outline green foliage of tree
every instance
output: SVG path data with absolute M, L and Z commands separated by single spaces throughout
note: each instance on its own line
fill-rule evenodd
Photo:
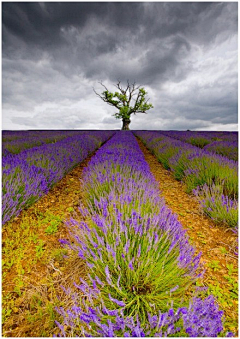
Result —
M 129 125 L 131 121 L 130 117 L 132 114 L 143 113 L 147 113 L 145 112 L 154 106 L 150 103 L 148 103 L 148 99 L 146 99 L 147 91 L 142 87 L 136 86 L 135 82 L 131 85 L 128 80 L 125 90 L 121 85 L 120 80 L 116 86 L 119 91 L 114 92 L 110 92 L 102 82 L 99 83 L 106 89 L 99 95 L 94 89 L 94 92 L 105 102 L 112 106 L 116 107 L 119 111 L 113 115 L 118 119 L 122 119 L 123 124 L 122 126 L 122 130 L 129 130 Z

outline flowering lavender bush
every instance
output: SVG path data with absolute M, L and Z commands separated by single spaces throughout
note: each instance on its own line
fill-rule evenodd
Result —
M 222 191 L 217 198 L 215 191 L 215 199 L 218 203 L 214 210 L 214 217 L 219 220 L 223 220 L 223 215 L 225 215 L 224 220 L 228 220 L 228 221 L 232 227 L 232 219 L 236 220 L 237 213 L 236 208 L 237 204 L 235 203 L 233 208 L 227 209 L 225 200 L 232 201 L 236 201 L 238 194 L 238 171 L 237 162 L 230 160 L 225 157 L 207 151 L 183 142 L 179 140 L 168 137 L 172 132 L 147 132 L 139 131 L 135 133 L 152 151 L 165 168 L 171 169 L 175 178 L 185 182 L 188 194 L 197 188 L 206 185 L 210 187 L 215 185 L 222 186 Z M 227 218 L 226 213 L 231 213 Z M 217 217 L 217 213 L 220 213 L 219 217 Z M 225 197 L 223 201 L 222 195 Z
M 238 159 L 238 140 L 231 141 L 225 140 L 219 140 L 211 143 L 204 147 L 204 150 L 211 152 L 215 152 L 216 153 L 224 156 L 230 159 L 237 161 Z
M 13 217 L 19 214 L 22 209 L 28 207 L 48 192 L 49 188 L 48 185 L 47 180 L 42 169 L 35 166 L 34 165 L 30 166 L 25 160 L 20 161 L 16 162 L 14 168 L 8 165 L 3 168 L 2 175 L 2 182 L 3 186 L 2 191 L 2 223 L 4 224 L 8 221 Z
M 92 217 L 92 221 L 87 224 L 82 223 L 78 226 L 85 232 L 81 238 L 81 242 L 77 241 L 74 248 L 82 259 L 86 259 L 90 270 L 92 286 L 99 286 L 106 307 L 113 309 L 124 307 L 126 314 L 140 315 L 143 323 L 147 313 L 154 308 L 164 310 L 170 308 L 170 300 L 174 300 L 176 308 L 181 302 L 185 292 L 196 278 L 196 270 L 199 260 L 199 256 L 193 257 L 194 252 L 180 232 L 163 229 L 180 226 L 173 217 L 166 220 L 166 211 L 162 211 L 161 217 L 151 218 L 147 215 L 142 217 L 133 212 L 131 217 L 127 221 L 118 210 L 114 211 L 106 217 L 98 214 Z
M 84 290 L 86 296 L 86 291 L 89 298 L 87 303 L 83 298 L 79 300 L 76 294 L 72 294 L 73 304 L 70 310 L 66 310 L 62 307 L 57 308 L 57 310 L 64 320 L 62 325 L 57 320 L 56 323 L 61 331 L 58 336 L 63 337 L 144 337 L 202 337 L 215 337 L 223 331 L 222 320 L 223 312 L 219 310 L 214 298 L 210 296 L 203 300 L 195 297 L 189 303 L 188 307 L 181 307 L 175 310 L 172 308 L 165 312 L 158 311 L 153 315 L 148 312 L 146 324 L 143 326 L 138 316 L 125 316 L 123 310 L 111 310 L 106 307 L 99 293 L 96 289 L 86 287 L 86 283 L 78 286 L 80 290 Z M 230 332 L 224 336 L 229 337 L 234 335 Z M 65 293 L 71 294 L 70 290 Z
M 175 139 L 181 140 L 185 142 L 189 139 L 192 138 L 203 138 L 210 141 L 211 142 L 216 141 L 227 140 L 232 142 L 233 141 L 237 141 L 238 137 L 238 132 L 234 132 L 214 131 L 188 131 L 190 130 L 184 131 L 175 131 L 171 130 L 173 131 L 161 131 L 161 133 Z
M 227 196 L 223 195 L 223 186 L 214 184 L 210 186 L 205 184 L 201 187 L 197 187 L 193 192 L 195 194 L 203 208 L 204 212 L 211 217 L 214 221 L 219 222 L 223 222 L 227 224 L 232 227 L 237 227 L 238 221 L 238 203 L 236 200 L 232 200 Z
M 83 297 L 73 296 L 74 306 L 70 309 L 59 308 L 58 312 L 64 317 L 64 324 L 57 323 L 63 335 L 78 336 L 142 336 L 153 335 L 164 336 L 173 335 L 182 329 L 193 333 L 216 334 L 221 331 L 221 313 L 212 298 L 205 301 L 195 299 L 190 306 L 185 294 L 197 279 L 200 255 L 196 255 L 194 249 L 189 243 L 186 235 L 177 219 L 165 205 L 159 194 L 158 186 L 139 148 L 136 140 L 130 132 L 118 132 L 114 137 L 98 150 L 85 171 L 83 180 L 87 209 L 82 207 L 81 211 L 87 221 L 82 223 L 72 219 L 67 223 L 74 242 L 62 241 L 78 253 L 79 257 L 85 260 L 89 269 L 88 280 L 80 279 L 81 284 L 75 283 Z M 209 302 L 213 305 L 205 310 Z M 209 328 L 210 319 L 213 325 Z M 208 317 L 211 310 L 212 318 Z
M 15 154 L 19 153 L 24 150 L 49 143 L 54 143 L 68 137 L 76 135 L 76 133 L 79 135 L 85 132 L 81 131 L 42 131 L 2 131 L 2 156 L 5 156 L 9 154 Z
M 2 146 L 3 156 L 5 156 L 5 154 L 11 153 L 15 154 L 19 153 L 24 150 L 27 149 L 37 146 L 43 145 L 44 144 L 58 141 L 67 137 L 67 135 L 61 134 L 63 135 L 51 136 L 50 138 L 50 135 L 46 136 L 27 136 L 23 138 L 19 139 L 19 138 L 8 142 L 4 142 Z
M 188 142 L 193 145 L 198 147 L 203 148 L 211 142 L 209 139 L 202 137 L 191 137 L 185 141 Z
M 3 186 L 2 193 L 2 198 L 3 224 L 10 220 L 14 216 L 18 215 L 22 209 L 28 207 L 42 196 L 48 192 L 50 188 L 64 176 L 69 170 L 82 161 L 92 152 L 97 148 L 108 138 L 114 133 L 112 132 L 93 132 L 81 132 L 52 144 L 44 144 L 44 145 L 25 150 L 15 155 L 9 154 L 2 159 L 2 182 Z
M 161 131 L 161 133 L 165 135 L 191 144 L 204 149 L 204 150 L 219 154 L 236 161 L 238 160 L 238 132 L 207 132 L 197 131 L 199 132 L 193 131 Z
M 207 183 L 210 187 L 213 183 L 222 185 L 223 190 L 223 194 L 229 197 L 234 199 L 238 197 L 238 178 L 237 163 L 234 162 L 218 155 L 200 154 L 195 152 L 188 155 L 188 162 L 187 160 L 188 168 L 184 172 L 184 181 L 187 186 L 187 190 L 189 193 L 198 186 L 201 186 Z
M 148 148 L 150 139 L 151 143 L 151 148 L 154 152 L 160 161 L 163 157 L 167 158 L 168 166 L 175 174 L 176 171 L 176 177 L 182 179 L 186 182 L 189 193 L 196 187 L 205 183 L 210 184 L 212 181 L 217 182 L 223 182 L 226 195 L 237 197 L 238 193 L 238 174 L 237 163 L 222 156 L 211 153 L 177 140 L 167 137 L 161 140 L 161 144 L 158 141 L 155 146 L 153 143 L 154 137 L 157 138 L 163 132 L 147 132 L 139 131 L 134 133 L 143 140 Z M 168 152 L 168 149 L 174 149 L 174 154 Z M 160 145 L 164 144 L 163 149 Z M 164 163 L 165 166 L 166 159 Z

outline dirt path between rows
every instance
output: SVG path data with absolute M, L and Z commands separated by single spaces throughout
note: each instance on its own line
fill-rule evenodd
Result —
M 217 225 L 208 217 L 203 214 L 200 206 L 195 197 L 191 196 L 186 193 L 184 184 L 174 179 L 173 174 L 162 166 L 157 159 L 144 145 L 137 137 L 138 143 L 151 170 L 159 184 L 161 194 L 165 199 L 165 203 L 174 213 L 178 215 L 178 219 L 186 230 L 191 242 L 196 248 L 198 252 L 202 252 L 201 262 L 204 264 L 205 273 L 202 283 L 205 286 L 210 286 L 212 290 L 219 294 L 220 300 L 219 299 L 220 308 L 224 310 L 225 315 L 232 331 L 237 332 L 238 314 L 238 307 L 237 298 L 231 299 L 232 305 L 226 302 L 231 298 L 233 283 L 229 283 L 231 277 L 235 282 L 237 278 L 238 260 L 234 252 L 237 242 L 237 236 L 223 225 Z M 233 274 L 229 275 L 229 267 L 232 267 Z M 224 276 L 228 276 L 227 280 Z

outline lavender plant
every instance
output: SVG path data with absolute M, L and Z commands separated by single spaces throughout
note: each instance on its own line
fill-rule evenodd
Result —
M 161 162 L 165 169 L 170 169 L 169 160 L 170 159 L 178 153 L 179 149 L 173 145 L 170 146 L 167 141 L 168 140 L 162 140 L 156 143 L 152 143 L 152 146 L 153 152 L 156 156 L 159 162 Z M 161 152 L 160 150 L 161 148 Z
M 24 161 L 22 161 L 14 167 L 7 166 L 3 168 L 2 175 L 3 188 L 2 191 L 2 221 L 3 225 L 13 217 L 19 214 L 22 209 L 28 207 L 36 201 L 42 196 L 47 193 L 49 189 L 47 181 L 41 168 L 37 168 L 34 166 L 30 166 Z
M 171 231 L 171 226 L 180 227 L 174 217 L 169 217 L 169 212 L 162 210 L 162 215 L 151 218 L 147 215 L 142 217 L 133 211 L 130 220 L 125 219 L 118 209 L 106 217 L 98 214 L 92 217 L 92 222 L 79 224 L 80 230 L 85 230 L 80 242 L 78 241 L 74 248 L 82 259 L 86 259 L 89 266 L 92 286 L 100 281 L 101 296 L 107 308 L 112 309 L 124 307 L 125 314 L 134 316 L 139 315 L 143 324 L 146 320 L 147 313 L 155 309 L 165 311 L 170 307 L 170 300 L 174 300 L 176 307 L 183 302 L 184 293 L 193 283 L 196 279 L 196 271 L 200 256 L 193 257 L 194 251 L 191 247 L 187 247 L 187 240 L 183 236 L 183 232 Z
M 79 222 L 73 219 L 68 222 L 68 226 L 74 240 L 72 243 L 62 241 L 78 253 L 79 257 L 85 260 L 89 270 L 88 281 L 80 280 L 82 284 L 75 283 L 84 297 L 74 296 L 75 303 L 71 310 L 57 309 L 64 319 L 64 324 L 57 323 L 63 335 L 106 336 L 143 336 L 151 334 L 162 336 L 172 335 L 180 331 L 179 325 L 183 324 L 184 331 L 203 334 L 217 333 L 221 332 L 221 320 L 222 314 L 213 300 L 194 300 L 190 306 L 185 294 L 196 280 L 198 276 L 200 254 L 196 255 L 195 250 L 189 243 L 186 235 L 177 219 L 165 205 L 163 199 L 159 198 L 159 191 L 155 181 L 133 135 L 129 132 L 119 132 L 99 150 L 91 160 L 84 174 L 84 186 L 87 209 L 81 208 L 81 212 L 85 216 L 86 222 Z M 213 325 L 209 328 L 209 312 L 204 310 L 208 302 L 212 304 L 211 312 Z M 67 334 L 64 328 L 70 328 Z M 197 318 L 199 322 L 194 327 Z
M 186 131 L 161 131 L 161 133 L 169 137 L 177 139 L 204 149 L 204 150 L 209 151 L 213 153 L 219 154 L 236 161 L 238 160 L 238 132 L 220 132 Z
M 173 173 L 174 178 L 180 181 L 181 179 L 183 182 L 185 175 L 186 172 L 185 172 L 188 168 L 189 163 L 190 161 L 188 157 L 189 155 L 194 153 L 195 150 L 190 149 L 182 147 L 183 148 L 178 148 L 178 153 L 177 153 L 172 157 L 169 160 L 169 167 L 170 169 Z
M 3 131 L 2 136 L 2 155 L 5 156 L 10 153 L 17 154 L 24 150 L 37 146 L 43 145 L 49 143 L 54 143 L 70 136 L 74 136 L 77 132 L 79 135 L 85 132 L 79 131 L 63 131 L 65 132 L 59 131 Z
M 197 187 L 193 192 L 195 194 L 203 208 L 204 212 L 212 218 L 215 222 L 219 223 L 224 223 L 232 227 L 237 227 L 238 223 L 238 203 L 236 200 L 232 200 L 227 196 L 223 195 L 223 185 L 219 185 L 213 184 L 209 186 L 205 184 L 201 187 Z
M 10 154 L 2 158 L 2 183 L 3 187 L 2 192 L 2 221 L 3 225 L 13 217 L 18 215 L 22 209 L 28 207 L 43 195 L 71 169 L 86 158 L 92 152 L 97 148 L 108 138 L 114 133 L 112 132 L 96 132 L 92 132 L 78 133 L 52 144 L 45 144 L 40 146 L 25 150 L 16 155 Z M 89 138 L 90 133 L 93 137 Z
M 227 140 L 219 140 L 211 143 L 204 147 L 204 150 L 211 152 L 213 152 L 224 156 L 235 161 L 239 160 L 238 159 L 238 140 L 231 141 Z
M 188 168 L 184 172 L 184 181 L 187 186 L 187 190 L 189 193 L 198 186 L 202 186 L 206 184 L 210 186 L 215 183 L 216 184 L 221 184 L 223 188 L 223 194 L 233 199 L 238 197 L 238 177 L 237 164 L 232 161 L 217 155 L 199 154 L 194 152 L 188 156 Z
M 149 132 L 138 131 L 134 134 L 141 138 L 157 157 L 164 167 L 172 170 L 173 174 L 176 179 L 184 181 L 186 185 L 187 192 L 190 193 L 198 187 L 201 187 L 205 185 L 211 187 L 215 185 L 222 185 L 222 193 L 217 198 L 216 196 L 217 192 L 215 192 L 215 199 L 220 203 L 222 201 L 221 205 L 225 206 L 221 196 L 225 196 L 228 201 L 235 201 L 238 197 L 238 171 L 237 162 L 230 160 L 223 156 L 215 154 L 175 139 L 169 137 L 169 135 L 173 135 L 175 137 L 181 134 L 181 139 L 186 139 L 187 131 L 184 135 L 179 132 Z M 232 218 L 236 219 L 237 211 L 235 210 L 236 204 L 235 203 L 231 213 L 227 209 L 218 207 L 215 208 L 214 217 L 218 219 L 216 213 L 220 212 L 219 220 L 223 220 L 223 214 L 230 213 L 228 217 L 224 216 L 224 220 L 228 220 L 232 227 Z M 153 142 L 161 137 L 161 141 Z M 217 135 L 214 133 L 211 138 Z
M 154 315 L 148 313 L 147 320 L 144 326 L 140 322 L 139 317 L 125 316 L 123 310 L 110 310 L 106 307 L 97 290 L 92 288 L 88 288 L 83 284 L 78 287 L 82 291 L 84 288 L 84 294 L 88 296 L 88 303 L 83 300 L 79 301 L 77 294 L 72 294 L 73 304 L 70 310 L 66 310 L 62 307 L 57 309 L 64 320 L 62 324 L 57 321 L 55 322 L 60 330 L 59 337 L 74 337 L 78 336 L 83 337 L 177 337 L 216 337 L 223 331 L 222 322 L 222 318 L 223 312 L 219 310 L 214 298 L 210 296 L 203 300 L 199 298 L 193 298 L 189 303 L 188 307 L 182 307 L 175 310 L 171 308 L 166 312 L 157 311 Z M 232 337 L 234 333 L 228 332 L 224 337 Z M 71 294 L 70 290 L 65 293 Z M 98 307 L 95 306 L 97 300 Z
M 202 137 L 198 136 L 200 137 L 191 137 L 185 141 L 188 142 L 193 145 L 198 147 L 203 148 L 211 142 L 209 139 Z

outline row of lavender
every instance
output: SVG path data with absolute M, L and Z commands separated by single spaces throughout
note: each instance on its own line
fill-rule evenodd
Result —
M 13 154 L 17 154 L 24 150 L 37 146 L 43 145 L 49 143 L 55 143 L 63 139 L 71 136 L 78 135 L 85 132 L 73 131 L 43 131 L 45 130 L 37 131 L 28 131 L 2 131 L 2 156 L 5 156 L 11 153 Z
M 212 152 L 225 156 L 230 159 L 237 161 L 238 159 L 238 132 L 222 132 L 194 131 L 162 131 L 163 134 L 176 139 L 189 143 L 193 145 L 204 149 L 204 150 Z
M 62 137 L 71 136 L 75 134 L 78 134 L 84 131 L 74 130 L 3 130 L 2 133 L 2 139 L 3 143 L 8 142 L 10 142 L 14 140 L 18 140 L 26 138 L 35 137 L 36 137 L 43 138 L 41 137 L 52 138 L 58 136 Z
M 198 278 L 200 254 L 196 255 L 195 250 L 190 244 L 181 224 L 165 205 L 158 188 L 158 184 L 153 177 L 135 138 L 131 132 L 120 131 L 95 153 L 85 171 L 83 182 L 87 208 L 80 207 L 81 212 L 86 218 L 87 222 L 78 222 L 72 218 L 67 224 L 74 240 L 61 242 L 78 253 L 79 257 L 86 261 L 89 268 L 88 281 L 81 279 L 75 285 L 80 292 L 71 296 L 75 305 L 68 309 L 61 307 L 57 309 L 62 318 L 62 323 L 56 322 L 62 332 L 58 336 L 84 336 L 116 337 L 173 336 L 176 332 L 178 336 L 217 336 L 223 329 L 221 320 L 223 312 L 219 310 L 212 296 L 202 299 L 199 294 L 190 300 L 186 293 L 194 290 L 194 284 Z M 65 292 L 71 294 L 71 290 Z
M 170 169 L 176 179 L 184 181 L 186 185 L 188 193 L 194 193 L 203 207 L 204 212 L 217 222 L 224 223 L 232 227 L 237 227 L 238 221 L 238 164 L 234 161 L 222 156 L 212 153 L 176 139 L 167 136 L 161 132 L 154 132 L 136 131 L 135 135 L 140 138 L 143 142 L 156 156 L 166 169 Z
M 44 144 L 40 146 L 30 148 L 23 151 L 18 154 L 9 154 L 2 157 L 2 182 L 3 186 L 2 193 L 2 223 L 4 224 L 13 217 L 18 215 L 23 209 L 28 207 L 49 191 L 52 186 L 62 178 L 70 170 L 76 165 L 81 162 L 92 152 L 101 146 L 102 143 L 112 136 L 114 132 L 108 131 L 89 131 L 76 133 L 70 137 L 68 132 L 59 134 L 66 136 L 61 140 L 55 143 Z M 48 132 L 49 137 L 52 135 Z

